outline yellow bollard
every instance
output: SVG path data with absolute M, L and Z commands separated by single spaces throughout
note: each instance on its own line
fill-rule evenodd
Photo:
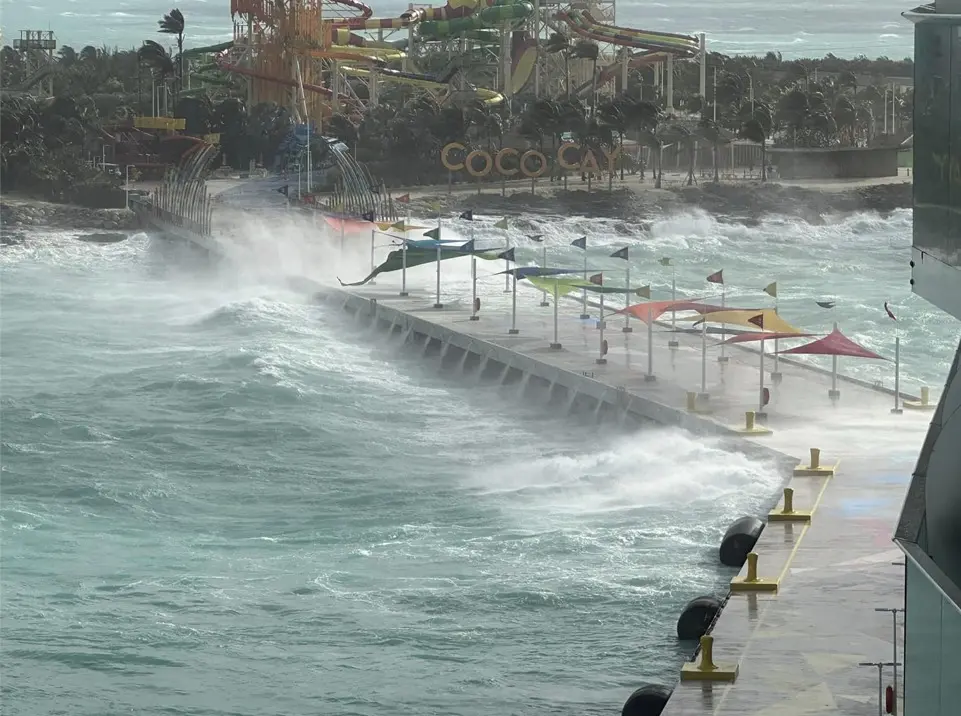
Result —
M 745 577 L 735 577 L 730 584 L 730 588 L 731 592 L 777 592 L 778 588 L 778 579 L 766 579 L 758 577 L 758 553 L 752 552 L 747 555 L 747 572 Z
M 930 389 L 927 387 L 921 387 L 920 392 L 920 401 L 911 401 L 907 400 L 903 401 L 903 407 L 908 409 L 921 410 L 933 410 L 936 406 L 930 402 Z
M 745 422 L 743 428 L 733 428 L 734 432 L 744 435 L 760 436 L 761 435 L 769 435 L 773 433 L 769 428 L 758 425 L 756 421 L 756 413 L 753 411 L 745 411 Z
M 730 664 L 718 664 L 714 662 L 713 651 L 714 638 L 710 635 L 703 635 L 700 640 L 700 651 L 698 663 L 685 663 L 681 668 L 680 681 L 694 681 L 735 682 L 738 674 L 738 667 L 736 663 Z
M 783 491 L 783 506 L 781 511 L 773 511 L 769 513 L 769 521 L 774 522 L 810 522 L 812 517 L 812 512 L 808 511 L 795 511 L 793 504 L 794 489 L 786 486 Z
M 794 473 L 795 478 L 803 476 L 810 477 L 816 477 L 820 476 L 829 477 L 834 475 L 838 466 L 837 462 L 832 466 L 823 466 L 820 464 L 821 452 L 820 448 L 810 448 L 810 462 L 808 465 L 795 468 Z

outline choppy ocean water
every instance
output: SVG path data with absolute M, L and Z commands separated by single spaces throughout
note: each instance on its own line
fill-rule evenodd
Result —
M 617 21 L 624 26 L 655 31 L 687 33 L 707 32 L 710 50 L 725 53 L 764 54 L 769 51 L 781 52 L 784 57 L 822 57 L 830 52 L 842 58 L 864 54 L 870 57 L 886 56 L 896 59 L 913 56 L 913 28 L 900 14 L 921 3 L 896 0 L 841 0 L 822 12 L 810 12 L 809 6 L 744 0 L 695 0 L 687 2 L 617 2 Z M 28 4 L 5 5 L 2 22 L 5 41 L 23 29 L 53 29 L 62 43 L 75 45 L 138 46 L 146 37 L 169 42 L 169 36 L 156 36 L 156 22 L 169 7 L 140 0 L 120 0 L 116 2 L 65 0 L 35 0 Z M 187 45 L 199 46 L 227 40 L 233 36 L 228 2 L 185 0 L 169 4 L 181 8 L 187 22 Z M 369 2 L 376 17 L 397 17 L 409 6 L 405 1 Z
M 7 714 L 378 714 L 390 709 L 425 714 L 610 714 L 643 681 L 671 683 L 689 648 L 673 638 L 675 617 L 686 599 L 717 591 L 731 573 L 716 566 L 716 543 L 730 520 L 768 504 L 780 485 L 770 466 L 677 431 L 653 429 L 623 436 L 553 415 L 496 387 L 454 378 L 285 287 L 277 277 L 290 268 L 293 252 L 258 253 L 257 270 L 206 268 L 141 234 L 113 246 L 80 242 L 74 232 L 34 233 L 2 251 L 2 553 L 4 648 L 3 702 Z M 700 213 L 665 217 L 643 235 L 617 221 L 529 220 L 522 228 L 544 232 L 558 261 L 579 256 L 568 242 L 590 227 L 596 261 L 624 242 L 631 243 L 635 275 L 649 277 L 659 298 L 670 282 L 655 258 L 677 255 L 679 289 L 703 291 L 706 272 L 724 266 L 732 297 L 758 299 L 762 282 L 779 280 L 782 313 L 802 326 L 817 328 L 829 314 L 813 304 L 814 297 L 836 296 L 850 336 L 890 354 L 891 326 L 880 305 L 889 299 L 903 324 L 905 384 L 939 386 L 957 341 L 958 324 L 908 293 L 909 212 L 886 217 L 865 213 L 816 227 L 773 218 L 756 227 L 728 226 Z M 304 241 L 277 223 L 247 228 L 253 245 Z M 445 296 L 469 296 L 466 266 L 445 272 Z M 502 305 L 499 276 L 482 279 L 486 311 Z M 492 217 L 478 217 L 477 240 L 499 241 Z M 851 363 L 844 370 L 884 380 L 883 366 Z M 363 272 L 365 250 L 338 272 Z

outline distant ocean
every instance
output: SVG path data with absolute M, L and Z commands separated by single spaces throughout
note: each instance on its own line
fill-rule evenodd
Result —
M 886 56 L 896 60 L 913 55 L 912 26 L 899 14 L 919 4 L 921 0 L 842 0 L 826 5 L 748 0 L 693 0 L 685 2 L 627 0 L 618 4 L 617 23 L 639 29 L 684 33 L 707 32 L 710 50 L 726 53 L 762 54 L 777 50 L 787 57 L 835 55 L 845 57 L 864 54 L 870 57 Z M 179 7 L 187 19 L 187 44 L 197 46 L 231 39 L 232 31 L 228 0 L 172 0 L 167 4 L 137 0 L 110 2 L 103 0 L 34 0 L 23 3 L 5 3 L 2 16 L 3 42 L 8 43 L 23 29 L 54 30 L 61 43 L 81 47 L 86 44 L 131 47 L 148 38 L 164 41 L 156 33 L 156 21 L 172 7 Z M 406 2 L 371 2 L 376 17 L 396 17 L 409 6 Z

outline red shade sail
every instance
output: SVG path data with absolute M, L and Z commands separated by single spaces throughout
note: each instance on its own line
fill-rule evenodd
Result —
M 344 219 L 328 216 L 324 216 L 325 221 L 329 226 L 338 231 L 342 230 L 355 232 L 369 228 L 369 223 L 363 221 L 351 219 Z
M 627 313 L 645 323 L 651 320 L 655 321 L 666 312 L 673 310 L 678 311 L 695 311 L 702 312 L 706 308 L 713 308 L 703 304 L 687 299 L 673 301 L 669 300 L 663 301 L 652 301 L 633 305 L 615 312 L 622 314 Z
M 827 336 L 807 344 L 786 350 L 777 351 L 781 354 L 798 354 L 844 356 L 861 358 L 886 360 L 885 358 L 861 346 L 842 334 L 839 330 L 835 329 Z
M 724 341 L 725 344 L 753 342 L 760 341 L 779 339 L 811 337 L 816 334 L 802 333 L 764 332 L 750 332 L 736 335 Z M 787 351 L 779 351 L 779 353 L 783 353 Z

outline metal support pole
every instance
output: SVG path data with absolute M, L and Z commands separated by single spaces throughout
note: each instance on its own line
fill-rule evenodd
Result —
M 376 230 L 372 230 L 371 233 L 370 258 L 370 269 L 371 273 L 375 270 L 375 246 Z M 372 279 L 369 283 L 372 285 L 375 283 Z M 343 225 L 343 219 L 342 221 L 342 227 Z
M 756 418 L 762 418 L 766 417 L 764 395 L 765 391 L 764 368 L 765 346 L 765 340 L 760 340 L 760 359 L 759 372 L 760 376 L 759 381 L 758 409 L 755 415 Z
M 892 414 L 902 414 L 903 412 L 900 406 L 900 340 L 899 336 L 896 336 L 895 343 L 895 371 L 894 394 L 894 406 L 891 411 Z
M 604 295 L 603 291 L 600 295 L 600 318 L 598 323 L 599 335 L 599 356 L 596 360 L 595 363 L 602 365 L 607 363 L 606 355 L 604 351 L 604 333 L 605 329 L 604 308 Z
M 554 341 L 550 345 L 551 349 L 559 350 L 563 347 L 559 341 L 558 330 L 558 305 L 559 301 L 557 280 L 555 279 L 554 283 L 553 300 L 554 305 L 553 306 L 554 312 L 553 316 L 554 320 Z
M 719 363 L 727 363 L 729 360 L 725 353 L 724 337 L 726 336 L 726 331 L 723 324 L 721 324 L 722 339 L 720 347 L 720 354 L 717 359 Z M 721 310 L 724 311 L 726 306 L 726 290 L 722 285 L 721 306 Z
M 511 290 L 510 284 L 510 280 L 511 276 L 508 272 L 505 276 L 505 287 L 504 292 L 507 293 Z M 505 236 L 505 251 L 508 251 L 510 248 L 510 241 L 509 236 Z M 510 262 L 505 259 L 505 270 L 510 271 Z M 505 232 L 506 235 L 506 229 Z
M 672 336 L 668 343 L 668 347 L 672 349 L 676 349 L 679 347 L 679 343 L 676 339 L 676 309 L 673 304 L 676 302 L 676 270 L 672 265 L 672 286 L 671 293 L 672 299 L 671 322 L 671 326 Z
M 586 320 L 590 318 L 588 311 L 588 305 L 587 290 L 582 288 L 582 312 L 580 316 L 581 320 Z M 588 281 L 587 253 L 585 247 L 584 251 L 583 264 L 583 281 Z
M 516 335 L 520 333 L 516 326 L 517 310 L 517 280 L 515 274 L 512 289 L 512 320 L 511 327 L 508 332 L 509 335 Z
M 441 257 L 442 259 L 441 249 L 442 245 L 438 239 L 437 245 L 436 260 L 436 299 L 433 308 L 437 309 L 441 309 L 444 307 L 441 301 Z
M 547 265 L 547 248 L 545 244 L 542 248 L 542 268 L 546 269 Z M 546 289 L 542 289 L 542 299 L 540 305 L 541 307 L 545 307 L 549 305 L 549 303 L 547 300 L 547 294 Z
M 407 255 L 408 243 L 406 236 L 406 230 L 405 233 L 405 238 L 403 239 L 402 250 L 402 285 L 400 293 L 400 296 L 405 297 L 409 295 L 406 286 Z
M 771 375 L 772 382 L 776 384 L 780 383 L 783 377 L 779 369 L 779 342 L 778 338 L 774 338 L 774 368 Z M 774 310 L 776 315 L 779 315 L 778 300 L 776 297 Z
M 647 382 L 652 382 L 656 380 L 653 369 L 653 352 L 654 348 L 653 341 L 653 315 L 649 307 L 647 324 L 648 340 L 648 370 L 644 380 Z
M 469 320 L 474 321 L 478 321 L 479 317 L 477 314 L 477 269 L 476 256 L 472 254 L 471 260 L 472 260 L 471 268 L 472 284 L 472 300 L 471 307 L 472 313 Z
M 707 333 L 707 322 L 706 317 L 702 324 L 702 361 L 701 392 L 702 397 L 708 395 L 707 386 L 707 345 L 706 341 Z
M 897 624 L 897 614 L 905 612 L 903 608 L 875 608 L 875 612 L 889 612 L 892 616 L 892 635 L 893 657 L 892 665 L 893 667 L 893 688 L 894 696 L 892 714 L 897 714 L 899 710 L 898 703 L 898 669 Z
M 631 295 L 630 290 L 630 265 L 628 262 L 626 269 L 625 305 L 625 324 L 621 330 L 625 333 L 631 333 L 633 330 L 630 324 L 630 314 L 628 310 L 630 306 Z
M 878 670 L 878 716 L 883 716 L 884 706 L 883 668 L 886 666 L 896 666 L 896 662 L 860 662 L 858 666 L 867 666 L 876 667 Z

